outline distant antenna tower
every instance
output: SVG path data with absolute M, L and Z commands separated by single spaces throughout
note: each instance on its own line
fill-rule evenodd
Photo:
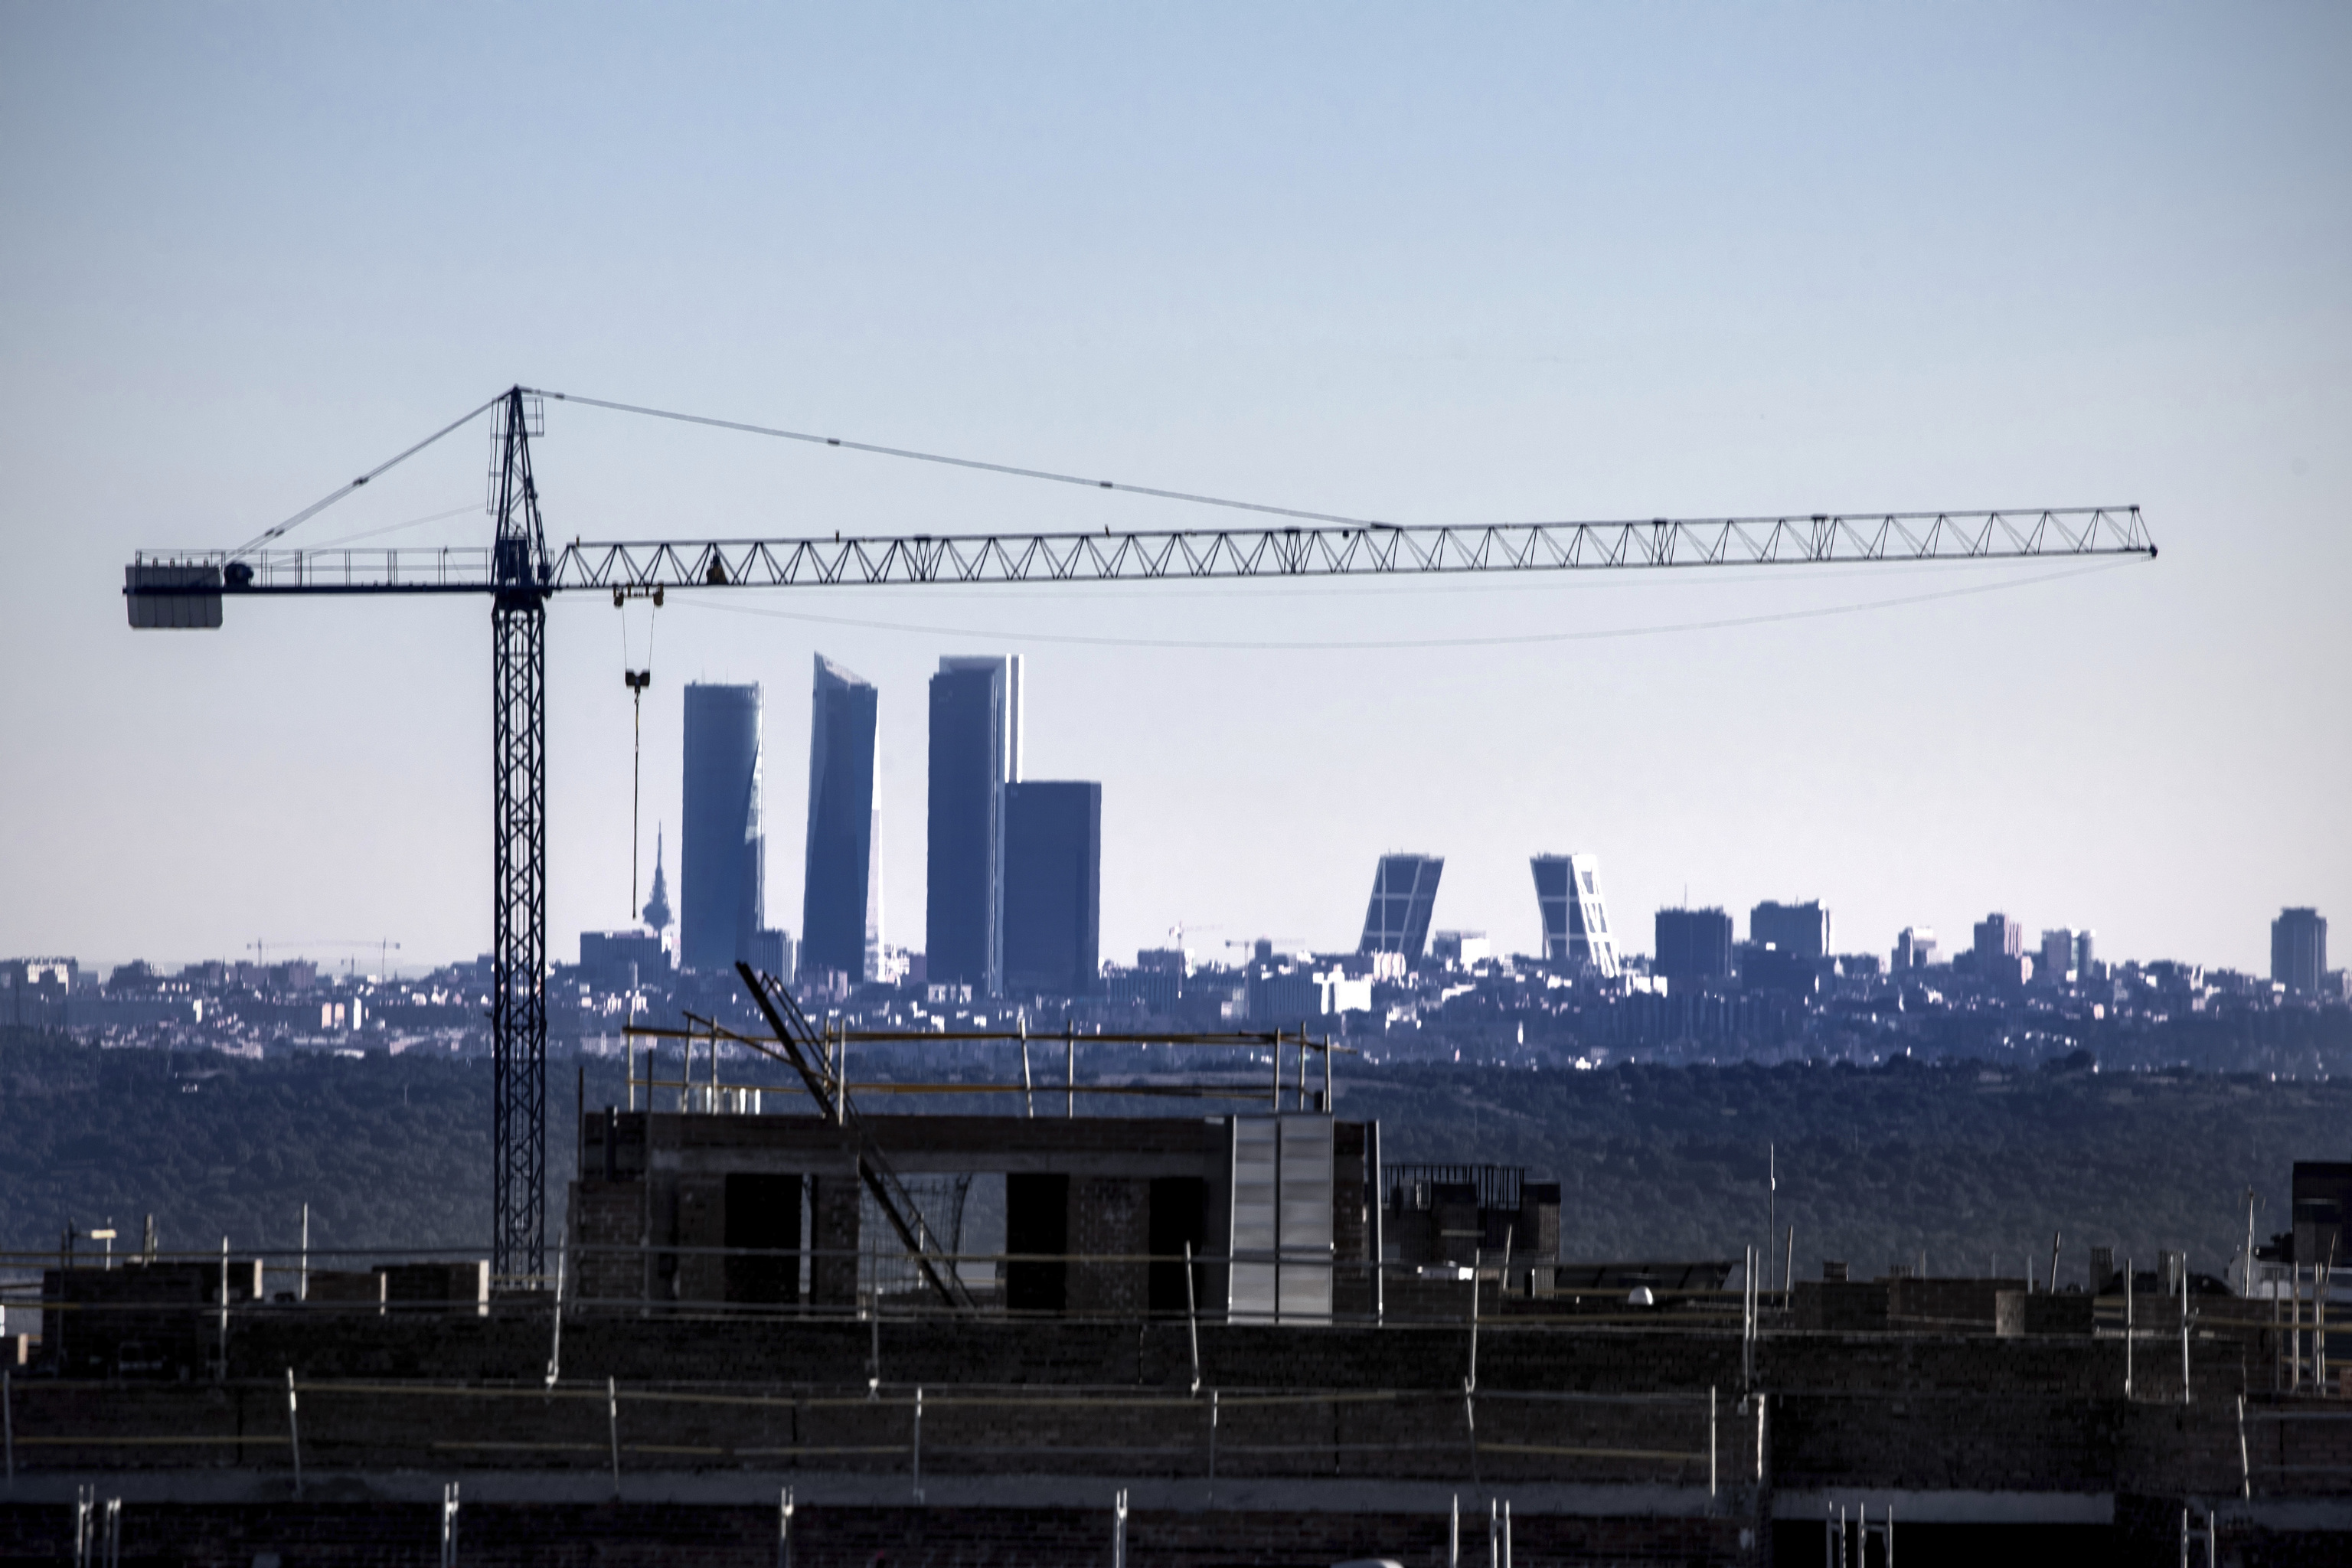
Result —
M 658 937 L 672 921 L 672 911 L 668 901 L 663 860 L 661 831 L 657 824 L 656 861 L 650 899 L 642 910 L 643 918 Z

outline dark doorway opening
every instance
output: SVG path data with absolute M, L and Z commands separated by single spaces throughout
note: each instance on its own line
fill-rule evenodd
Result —
M 1191 1305 L 1206 1303 L 1206 1264 L 1200 1260 L 1207 1241 L 1207 1184 L 1202 1177 L 1159 1177 L 1150 1181 L 1149 1250 L 1152 1257 L 1148 1278 L 1148 1310 L 1153 1314 L 1183 1314 Z M 1188 1244 L 1193 1256 L 1192 1301 L 1188 1303 L 1182 1256 Z
M 1063 1257 L 1068 1250 L 1068 1176 L 1057 1173 L 1009 1173 L 1006 1177 L 1006 1305 L 1012 1310 L 1061 1312 L 1067 1308 L 1067 1270 Z
M 730 1252 L 725 1260 L 725 1300 L 751 1304 L 792 1304 L 799 1300 L 802 1229 L 802 1177 L 796 1173 L 730 1173 L 726 1178 L 724 1245 L 730 1248 L 761 1249 L 760 1255 L 741 1256 Z

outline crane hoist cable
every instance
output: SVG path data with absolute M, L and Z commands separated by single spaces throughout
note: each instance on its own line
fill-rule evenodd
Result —
M 616 586 L 614 590 L 614 605 L 622 615 L 624 679 L 633 700 L 633 735 L 630 921 L 633 925 L 640 917 L 638 907 L 641 801 L 642 698 L 651 682 L 655 617 L 664 600 L 663 589 L 657 585 L 649 590 Z M 648 601 L 643 663 L 635 658 L 630 644 L 627 603 L 634 598 Z

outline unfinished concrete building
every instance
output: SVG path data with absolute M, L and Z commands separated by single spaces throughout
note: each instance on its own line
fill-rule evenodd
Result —
M 948 1253 L 943 1261 L 974 1307 L 1019 1314 L 1213 1314 L 1243 1321 L 1319 1322 L 1371 1313 L 1374 1218 L 1368 1205 L 1370 1127 L 1318 1113 L 1208 1117 L 995 1117 L 915 1114 L 870 1118 L 861 1132 L 816 1114 L 727 1115 L 605 1110 L 583 1116 L 579 1180 L 571 1192 L 571 1237 L 583 1303 L 655 1303 L 710 1309 L 803 1307 L 817 1312 L 861 1310 L 891 1294 L 921 1297 L 931 1289 L 918 1268 L 860 1272 L 877 1217 L 859 1163 L 869 1147 L 908 1185 L 937 1176 L 1001 1176 L 1004 1188 L 1003 1252 L 980 1261 Z M 908 1221 L 936 1231 L 940 1222 L 918 1209 Z M 1182 1258 L 1196 1258 L 1189 1294 Z

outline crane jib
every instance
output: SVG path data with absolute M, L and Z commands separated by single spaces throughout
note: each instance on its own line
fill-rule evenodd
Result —
M 732 587 L 835 587 L 1530 573 L 2157 555 L 2137 506 L 1959 512 L 1885 512 L 1689 520 L 1376 529 L 1348 526 L 954 535 L 880 535 L 821 538 L 575 542 L 556 550 L 536 574 L 520 559 L 526 542 L 510 538 L 492 547 L 142 552 L 125 572 L 133 627 L 217 627 L 222 597 L 234 595 L 490 594 L 527 582 L 539 593 Z

